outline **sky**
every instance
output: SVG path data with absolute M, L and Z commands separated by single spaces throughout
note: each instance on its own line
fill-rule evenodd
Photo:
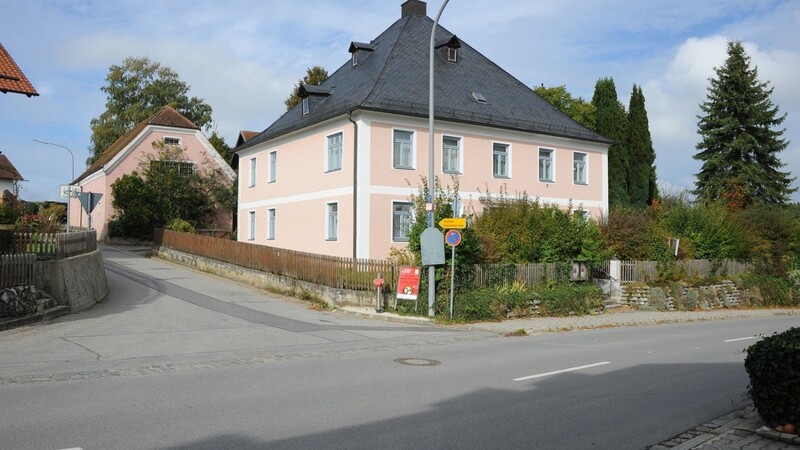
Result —
M 400 18 L 401 0 L 306 0 L 300 3 L 287 0 L 224 1 L 212 0 L 96 0 L 24 1 L 0 0 L 0 40 L 41 95 L 31 98 L 17 94 L 0 94 L 0 148 L 24 177 L 20 196 L 27 201 L 58 200 L 60 187 L 85 170 L 91 133 L 90 120 L 105 111 L 104 87 L 109 67 L 130 56 L 145 57 L 172 68 L 191 88 L 189 95 L 203 98 L 212 108 L 216 131 L 232 145 L 241 130 L 263 131 L 285 111 L 284 100 L 309 66 L 321 65 L 331 73 L 348 62 L 350 41 L 368 42 Z M 450 0 L 439 23 L 528 86 L 564 86 L 574 95 L 590 100 L 598 78 L 613 77 L 620 101 L 627 106 L 634 83 L 643 87 L 656 159 L 656 170 L 661 192 L 675 194 L 692 189 L 701 165 L 696 159 L 697 117 L 715 68 L 725 63 L 727 41 L 741 41 L 763 81 L 773 88 L 772 100 L 786 116 L 784 137 L 791 143 L 778 157 L 796 177 L 800 169 L 800 0 L 512 0 Z M 428 15 L 434 18 L 444 0 L 428 1 Z M 34 138 L 68 147 L 74 156 L 74 170 L 67 150 L 35 142 Z M 800 192 L 792 195 L 792 201 L 800 202 Z

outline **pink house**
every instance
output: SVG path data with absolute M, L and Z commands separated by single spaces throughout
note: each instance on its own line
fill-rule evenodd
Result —
M 302 101 L 258 135 L 243 142 L 235 149 L 239 170 L 238 240 L 259 244 L 342 257 L 385 258 L 392 247 L 405 247 L 413 213 L 409 198 L 415 192 L 420 178 L 429 174 L 428 121 L 429 48 L 433 20 L 426 16 L 426 2 L 409 0 L 401 5 L 401 18 L 369 43 L 351 42 L 348 61 L 319 86 L 304 85 L 301 90 Z M 479 201 L 484 192 L 524 192 L 547 203 L 582 208 L 596 218 L 608 210 L 608 139 L 574 122 L 497 65 L 444 28 L 437 27 L 435 43 L 435 173 L 445 185 L 455 176 L 459 179 L 462 205 L 469 211 L 482 211 Z
M 177 162 L 190 164 L 195 168 L 209 166 L 220 169 L 233 182 L 235 173 L 209 142 L 197 126 L 170 106 L 166 106 L 114 142 L 91 166 L 72 183 L 73 190 L 102 194 L 102 198 L 92 213 L 92 228 L 98 231 L 98 239 L 104 240 L 108 235 L 108 222 L 113 216 L 111 185 L 122 176 L 137 169 L 141 161 L 146 160 L 147 156 L 157 154 L 154 143 L 179 146 L 184 150 L 183 155 L 187 160 Z M 71 227 L 87 228 L 88 224 L 88 217 L 77 198 L 71 198 L 70 205 L 71 212 L 69 218 Z M 231 229 L 230 218 L 219 217 L 226 223 L 218 223 L 219 228 Z

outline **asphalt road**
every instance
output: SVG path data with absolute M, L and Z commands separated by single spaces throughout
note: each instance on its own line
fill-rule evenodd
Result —
M 758 336 L 798 325 L 796 316 L 598 330 L 520 337 L 502 337 L 488 333 L 372 322 L 308 309 L 302 304 L 178 267 L 111 250 L 105 251 L 111 295 L 91 310 L 42 325 L 0 333 L 0 447 L 7 449 L 383 448 L 428 448 L 643 449 L 740 406 L 747 383 L 742 350 Z

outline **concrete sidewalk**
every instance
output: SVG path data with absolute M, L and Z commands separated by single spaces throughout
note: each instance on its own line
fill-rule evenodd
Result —
M 656 312 L 625 309 L 620 308 L 600 315 L 584 316 L 511 319 L 500 322 L 484 322 L 468 324 L 442 325 L 443 326 L 497 333 L 503 335 L 520 333 L 524 329 L 525 335 L 628 326 L 640 326 L 721 320 L 731 320 L 780 315 L 789 316 L 800 315 L 800 309 L 725 310 Z M 648 450 L 690 450 L 694 449 L 713 450 L 782 450 L 797 449 L 800 445 L 800 436 L 777 432 L 766 427 L 751 405 L 696 427 L 661 443 L 651 446 Z M 373 307 L 346 307 L 335 310 L 340 313 L 369 319 L 419 324 L 436 322 L 426 317 L 401 316 L 390 312 L 377 313 Z

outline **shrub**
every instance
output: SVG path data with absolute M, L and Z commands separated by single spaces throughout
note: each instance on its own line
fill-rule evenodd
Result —
M 748 348 L 745 360 L 745 367 L 750 378 L 750 384 L 748 388 L 748 394 L 753 401 L 755 407 L 761 417 L 767 425 L 772 426 L 790 423 L 800 423 L 800 328 L 792 328 L 788 331 L 765 338 Z
M 190 233 L 195 234 L 197 230 L 188 221 L 178 218 L 174 218 L 167 223 L 164 227 L 167 230 Z
M 604 304 L 602 298 L 602 293 L 600 288 L 593 284 L 564 284 L 536 291 L 536 294 L 540 301 L 539 307 L 540 315 L 546 316 L 586 315 L 603 308 Z
M 792 280 L 762 273 L 758 274 L 748 275 L 741 277 L 741 284 L 746 289 L 753 292 L 749 300 L 755 306 L 797 306 L 800 302 L 800 287 Z

